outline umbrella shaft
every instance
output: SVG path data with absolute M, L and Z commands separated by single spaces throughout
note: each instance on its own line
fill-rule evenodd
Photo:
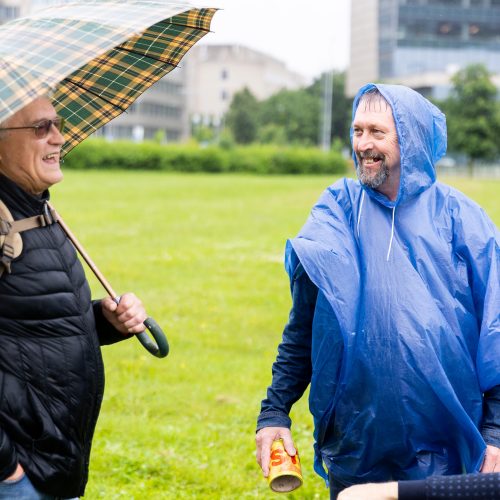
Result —
M 92 271 L 101 284 L 113 300 L 117 295 L 109 283 L 104 276 L 100 271 L 84 248 L 66 224 L 59 214 L 52 205 L 48 203 L 50 209 L 54 211 L 57 215 L 57 221 L 63 230 L 66 234 L 68 238 Z

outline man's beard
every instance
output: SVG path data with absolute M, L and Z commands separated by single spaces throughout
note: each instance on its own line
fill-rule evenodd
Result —
M 371 151 L 367 151 L 363 153 L 356 153 L 357 163 L 357 174 L 360 181 L 364 185 L 373 189 L 376 189 L 382 185 L 389 177 L 389 169 L 385 160 L 385 156 L 380 154 L 374 153 Z M 363 159 L 367 159 L 369 158 L 376 160 L 374 161 L 380 160 L 381 164 L 375 174 L 372 173 L 363 167 Z

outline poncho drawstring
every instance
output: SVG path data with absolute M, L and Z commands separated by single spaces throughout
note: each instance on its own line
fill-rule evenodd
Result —
M 365 191 L 363 189 L 362 191 L 360 205 L 358 216 L 357 225 L 357 233 L 359 239 L 359 227 L 362 210 L 365 195 Z
M 392 215 L 391 234 L 389 246 L 387 254 L 386 261 L 389 261 L 390 251 L 391 253 L 392 244 L 394 236 L 394 229 L 395 211 L 396 207 L 394 206 L 393 208 Z

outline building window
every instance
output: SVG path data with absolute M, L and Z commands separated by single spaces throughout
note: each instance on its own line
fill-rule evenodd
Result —
M 462 5 L 462 0 L 428 0 L 428 4 L 431 5 L 438 5 L 454 7 L 461 7 Z
M 402 31 L 401 34 L 401 38 L 420 38 L 429 37 L 433 31 L 432 26 L 428 21 L 423 20 L 417 21 L 411 21 L 406 24 L 402 23 L 400 27 Z
M 444 37 L 459 37 L 461 34 L 461 27 L 459 23 L 457 23 L 446 21 L 448 22 L 441 22 L 437 24 L 437 35 Z
M 145 127 L 144 132 L 144 140 L 154 140 L 163 143 L 179 141 L 181 138 L 181 134 L 179 130 L 169 129 L 168 130 L 150 127 Z
M 181 84 L 169 81 L 166 79 L 161 79 L 154 86 L 155 90 L 158 90 L 170 95 L 180 95 L 182 92 L 182 86 Z
M 495 23 L 470 23 L 468 27 L 469 38 L 472 40 L 487 40 L 494 41 L 492 40 L 500 41 L 500 27 Z
M 178 141 L 181 139 L 181 135 L 179 130 L 175 130 L 169 129 L 166 132 L 166 137 L 168 141 Z
M 223 101 L 227 101 L 229 98 L 229 94 L 226 90 L 222 90 L 221 93 L 221 100 Z
M 0 5 L 0 20 L 3 21 L 8 21 L 16 18 L 20 16 L 20 9 L 19 7 L 9 6 L 4 6 Z
M 181 109 L 180 107 L 162 104 L 149 102 L 142 102 L 138 108 L 142 114 L 149 116 L 157 117 L 162 118 L 179 118 L 181 115 Z
M 105 137 L 112 140 L 115 139 L 130 139 L 132 136 L 133 128 L 134 127 L 130 126 L 110 125 L 106 127 L 105 132 Z
M 222 69 L 221 74 L 221 79 L 223 80 L 227 80 L 229 77 L 229 71 L 226 69 Z
M 144 130 L 144 139 L 147 140 L 154 140 L 157 135 L 158 134 L 162 134 L 162 132 L 164 133 L 161 129 L 150 127 L 145 127 Z

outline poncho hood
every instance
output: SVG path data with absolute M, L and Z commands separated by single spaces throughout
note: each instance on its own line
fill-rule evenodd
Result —
M 419 194 L 435 182 L 436 178 L 435 163 L 446 154 L 447 143 L 446 118 L 440 110 L 416 91 L 404 86 L 369 83 L 360 89 L 353 102 L 353 110 L 352 115 L 353 121 L 360 101 L 363 95 L 374 88 L 378 90 L 390 105 L 395 123 L 400 148 L 401 162 L 401 177 L 399 191 L 396 201 L 392 202 L 380 193 L 368 187 L 363 187 L 370 196 L 386 206 L 391 207 L 403 202 Z M 356 156 L 353 152 L 353 158 L 357 169 L 357 161 Z M 353 137 L 353 130 L 351 126 L 351 144 Z

